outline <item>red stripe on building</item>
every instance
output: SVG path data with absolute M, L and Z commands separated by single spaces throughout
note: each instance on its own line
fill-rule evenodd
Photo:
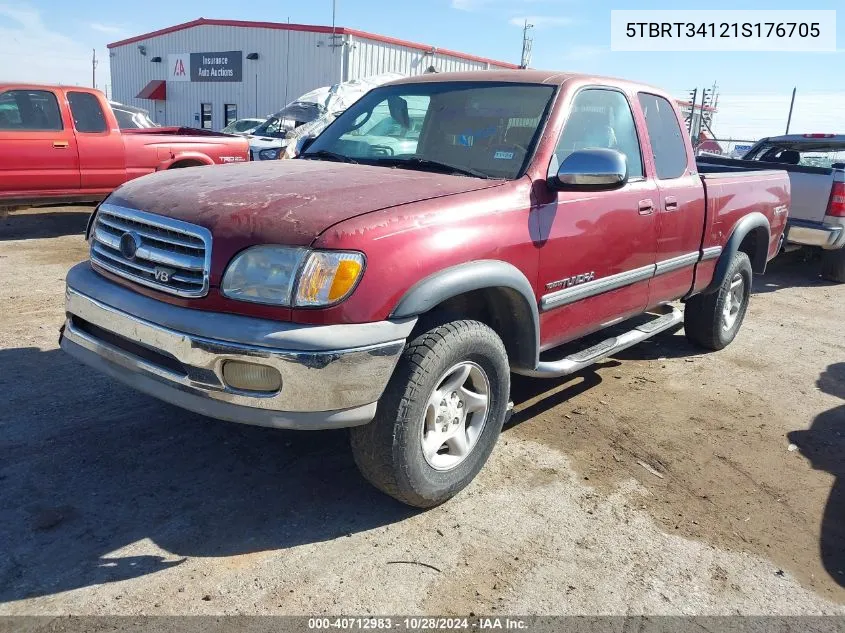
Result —
M 224 26 L 248 28 L 263 28 L 287 31 L 294 31 L 344 35 L 348 35 L 427 52 L 432 52 L 469 61 L 490 64 L 503 68 L 518 69 L 519 65 L 451 50 L 357 30 L 343 27 L 333 28 L 329 26 L 233 20 L 223 20 L 200 18 L 198 19 L 108 44 L 109 49 L 146 40 L 155 37 L 188 29 L 198 26 Z

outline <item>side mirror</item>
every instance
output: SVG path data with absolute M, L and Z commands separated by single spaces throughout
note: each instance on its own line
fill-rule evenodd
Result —
M 568 191 L 594 191 L 615 189 L 624 186 L 628 178 L 627 160 L 625 155 L 616 150 L 601 148 L 575 150 L 565 158 L 559 167 L 557 174 L 548 179 L 549 186 L 555 190 Z

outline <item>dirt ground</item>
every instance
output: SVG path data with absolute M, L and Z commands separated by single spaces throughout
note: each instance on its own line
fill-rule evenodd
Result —
M 755 284 L 755 293 L 739 338 L 722 353 L 703 354 L 687 344 L 682 331 L 662 336 L 574 378 L 551 381 L 518 379 L 514 386 L 515 413 L 488 465 L 466 492 L 437 510 L 415 512 L 374 491 L 358 476 L 347 449 L 345 432 L 294 433 L 217 422 L 165 405 L 100 376 L 65 356 L 57 347 L 66 270 L 87 256 L 82 234 L 89 209 L 62 208 L 13 213 L 0 224 L 0 614 L 845 614 L 845 346 L 841 334 L 845 288 L 820 281 L 817 263 L 782 255 Z

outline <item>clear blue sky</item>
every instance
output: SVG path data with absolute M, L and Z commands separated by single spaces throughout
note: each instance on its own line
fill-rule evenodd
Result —
M 337 0 L 337 24 L 517 63 L 521 52 L 521 20 L 527 16 L 535 25 L 532 67 L 572 70 L 622 76 L 659 85 L 682 97 L 692 87 L 710 85 L 717 80 L 724 97 L 739 95 L 787 95 L 796 84 L 801 95 L 822 92 L 839 93 L 838 103 L 842 103 L 842 69 L 845 65 L 845 11 L 841 12 L 838 28 L 838 53 L 614 53 L 609 50 L 610 10 L 639 8 L 774 9 L 798 8 L 797 3 L 778 0 L 734 2 L 712 1 L 696 7 L 684 7 L 675 2 L 647 2 L 637 4 L 624 0 L 424 0 Z M 200 17 L 330 24 L 332 0 L 254 0 L 238 3 L 227 0 L 145 0 L 141 2 L 37 0 L 22 2 L 0 0 L 0 78 L 89 83 L 91 48 L 96 48 L 101 59 L 99 85 L 105 83 L 108 61 L 106 43 Z M 799 8 L 835 9 L 843 3 L 823 0 Z M 747 115 L 755 114 L 757 107 L 745 105 Z

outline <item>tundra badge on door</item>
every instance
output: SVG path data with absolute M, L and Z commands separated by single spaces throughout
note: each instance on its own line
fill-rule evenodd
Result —
M 546 284 L 546 289 L 551 290 L 567 288 L 587 282 L 591 281 L 595 279 L 595 273 L 591 271 L 587 273 L 583 273 L 552 282 Z

